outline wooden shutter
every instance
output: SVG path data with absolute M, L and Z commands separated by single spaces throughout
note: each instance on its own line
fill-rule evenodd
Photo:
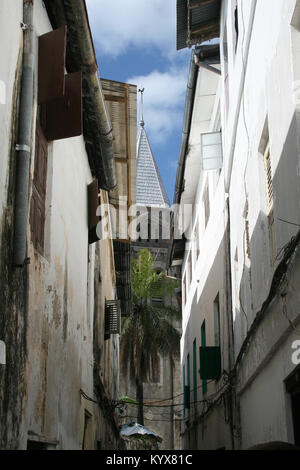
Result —
M 39 37 L 38 98 L 38 102 L 41 106 L 41 125 L 48 141 L 63 139 L 81 135 L 83 127 L 82 120 L 82 73 L 80 72 L 65 74 L 66 46 L 67 30 L 66 25 L 62 27 Z
M 105 332 L 104 330 L 105 339 L 109 338 L 111 334 L 120 334 L 121 330 L 121 315 L 120 302 L 117 300 L 106 300 L 105 305 Z
M 43 128 L 48 141 L 64 139 L 82 135 L 82 72 L 77 72 L 65 75 L 65 95 L 42 106 L 42 110 Z
M 98 193 L 98 181 L 96 178 L 88 187 L 88 218 L 89 240 L 89 244 L 94 243 L 99 240 L 96 231 L 98 223 L 100 219 L 96 214 L 97 209 L 101 202 Z
M 274 199 L 273 186 L 272 169 L 271 162 L 270 145 L 268 144 L 265 151 L 264 158 L 266 185 L 267 212 L 268 216 L 269 237 L 270 253 L 270 258 L 271 266 L 273 266 L 275 261 L 276 255 L 275 245 L 274 228 Z
M 35 248 L 42 254 L 44 253 L 44 238 L 45 216 L 46 189 L 47 183 L 47 171 L 48 153 L 47 142 L 38 123 L 37 122 L 36 131 L 36 143 L 35 148 L 34 171 L 34 176 L 32 190 L 32 194 L 30 212 L 30 221 L 32 242 Z
M 63 26 L 58 29 L 50 32 L 39 37 L 38 72 L 38 104 L 46 103 L 65 95 L 65 68 L 66 50 L 67 26 Z
M 273 188 L 272 173 L 271 160 L 270 149 L 269 144 L 266 149 L 264 158 L 265 166 L 266 183 L 267 199 L 268 212 L 270 213 L 272 211 L 273 207 Z

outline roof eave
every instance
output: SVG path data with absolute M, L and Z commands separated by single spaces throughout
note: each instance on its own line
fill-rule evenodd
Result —
M 177 50 L 178 50 L 208 41 L 215 38 L 218 38 L 220 34 L 220 22 L 221 0 L 205 0 L 194 2 L 191 0 L 177 0 Z

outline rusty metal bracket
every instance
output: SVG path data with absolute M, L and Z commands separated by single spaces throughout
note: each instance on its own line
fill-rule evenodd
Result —
M 31 150 L 29 146 L 28 145 L 24 145 L 16 144 L 16 148 L 15 146 L 16 151 L 23 151 L 29 153 L 31 153 Z
M 31 25 L 26 24 L 23 22 L 21 22 L 20 25 L 22 30 L 24 31 L 29 30 L 33 30 L 33 26 Z

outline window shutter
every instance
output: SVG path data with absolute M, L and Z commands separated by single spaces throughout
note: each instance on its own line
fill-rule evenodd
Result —
M 268 144 L 265 154 L 265 159 L 264 157 L 265 163 L 266 184 L 267 196 L 267 202 L 268 210 L 269 214 L 272 211 L 273 207 L 273 189 L 272 172 L 271 161 L 270 148 Z
M 222 136 L 221 132 L 215 132 L 211 133 L 201 134 L 202 162 L 202 170 L 217 170 L 222 168 L 223 162 L 222 140 Z
M 105 305 L 105 329 L 104 333 L 105 339 L 107 339 L 113 334 L 120 334 L 121 330 L 121 315 L 120 302 L 117 300 L 106 300 Z
M 184 408 L 186 409 L 190 409 L 190 386 L 186 385 L 185 387 L 184 385 Z
M 220 347 L 200 347 L 200 376 L 202 380 L 218 380 L 221 375 L 221 351 Z
M 39 37 L 38 96 L 38 102 L 41 106 L 41 123 L 45 136 L 48 141 L 63 139 L 81 135 L 83 127 L 82 122 L 82 73 L 80 72 L 65 74 L 65 70 L 67 34 L 67 26 L 62 27 Z
M 94 179 L 92 183 L 88 187 L 88 218 L 89 240 L 89 244 L 94 243 L 99 240 L 96 231 L 97 225 L 100 219 L 96 214 L 97 208 L 100 204 L 100 198 L 98 194 L 98 180 Z
M 43 127 L 47 140 L 50 141 L 64 139 L 82 135 L 82 72 L 77 72 L 65 76 L 65 95 L 52 101 L 42 106 L 42 119 Z
M 46 103 L 63 96 L 65 92 L 65 66 L 66 52 L 67 28 L 65 25 L 60 28 L 43 35 L 39 37 L 38 72 L 38 104 Z

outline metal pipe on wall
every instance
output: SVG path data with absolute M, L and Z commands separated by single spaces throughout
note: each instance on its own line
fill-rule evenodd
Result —
M 23 59 L 20 98 L 19 121 L 19 127 L 17 144 L 16 149 L 17 153 L 16 168 L 15 207 L 14 233 L 13 248 L 13 265 L 20 267 L 24 266 L 26 258 L 27 230 L 28 210 L 29 203 L 28 199 L 31 146 L 33 111 L 34 64 L 33 41 L 33 14 L 34 0 L 24 0 L 23 5 L 23 22 L 21 26 L 23 30 Z

